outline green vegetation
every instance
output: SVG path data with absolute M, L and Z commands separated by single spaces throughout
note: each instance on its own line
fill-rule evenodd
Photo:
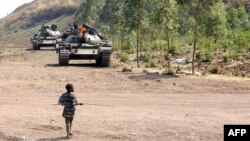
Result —
M 122 54 L 121 57 L 121 62 L 128 62 L 129 60 L 129 55 L 127 54 Z
M 208 72 L 212 74 L 219 74 L 221 71 L 221 67 L 218 65 L 215 64 L 213 65 L 208 66 Z
M 192 74 L 196 70 L 195 67 L 199 67 L 205 64 L 217 63 L 216 61 L 221 60 L 227 64 L 231 62 L 250 52 L 250 15 L 247 11 L 246 6 L 248 0 L 61 0 L 44 0 L 43 2 L 35 1 L 27 5 L 22 6 L 16 10 L 6 18 L 0 20 L 0 29 L 5 29 L 0 31 L 0 41 L 7 41 L 14 38 L 17 40 L 30 37 L 40 28 L 41 24 L 54 23 L 58 24 L 60 30 L 65 29 L 70 23 L 75 22 L 80 24 L 87 23 L 99 29 L 107 39 L 112 40 L 113 44 L 113 50 L 120 54 L 119 59 L 123 62 L 127 62 L 136 60 L 138 68 L 142 65 L 149 68 L 158 67 L 168 70 L 174 70 L 172 63 L 174 59 L 179 57 L 186 58 L 186 65 L 192 61 Z
M 244 8 L 247 1 L 241 0 L 236 1 L 228 0 L 173 0 L 99 0 L 84 0 L 75 18 L 80 23 L 88 23 L 100 29 L 108 39 L 112 39 L 116 51 L 131 54 L 136 53 L 136 57 L 138 68 L 142 62 L 146 62 L 148 67 L 156 66 L 154 62 L 160 62 L 162 66 L 166 67 L 171 71 L 171 57 L 177 54 L 181 55 L 192 56 L 192 60 L 193 74 L 196 61 L 195 56 L 198 51 L 201 55 L 200 62 L 211 62 L 214 58 L 216 52 L 222 52 L 220 58 L 227 62 L 229 58 L 234 58 L 250 49 L 250 17 Z M 160 57 L 153 58 L 153 54 L 161 54 Z M 128 59 L 123 54 L 121 60 L 125 61 Z M 164 61 L 160 61 L 163 57 Z
M 129 67 L 124 67 L 122 70 L 122 72 L 132 72 L 132 69 L 128 68 Z
M 163 73 L 163 75 L 174 75 L 174 71 L 172 70 L 165 70 Z

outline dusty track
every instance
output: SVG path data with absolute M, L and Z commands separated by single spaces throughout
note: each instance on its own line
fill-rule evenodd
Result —
M 161 141 L 210 141 L 223 140 L 223 124 L 250 124 L 250 80 L 237 78 L 215 77 L 197 77 L 193 76 L 171 77 L 133 73 L 126 74 L 119 72 L 117 68 L 101 69 L 96 67 L 90 62 L 74 61 L 70 67 L 59 67 L 57 64 L 57 56 L 54 51 L 48 50 L 36 51 L 20 48 L 0 48 L 0 89 L 1 93 L 0 102 L 0 140 L 7 140 L 11 141 L 16 140 L 39 141 L 49 140 L 64 140 L 65 132 L 64 121 L 61 115 L 62 107 L 53 105 L 57 103 L 59 97 L 64 91 L 64 85 L 69 82 L 75 84 L 78 101 L 91 104 L 76 108 L 77 111 L 74 123 L 74 137 L 70 140 L 75 141 L 90 140 L 99 141 L 133 140 L 140 141 L 150 140 Z

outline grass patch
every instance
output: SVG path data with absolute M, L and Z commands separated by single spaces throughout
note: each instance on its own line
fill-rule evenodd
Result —
M 174 75 L 174 71 L 172 70 L 165 70 L 163 73 L 163 75 L 169 75 L 173 76 Z
M 121 62 L 128 62 L 129 60 L 129 55 L 128 54 L 124 54 L 122 55 L 121 56 Z
M 219 65 L 215 64 L 208 66 L 208 72 L 212 74 L 219 74 L 221 71 L 221 67 Z
M 131 69 L 127 67 L 123 67 L 122 72 L 132 72 L 132 69 Z

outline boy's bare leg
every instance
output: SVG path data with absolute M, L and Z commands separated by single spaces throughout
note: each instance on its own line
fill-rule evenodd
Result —
M 67 138 L 70 139 L 70 120 L 66 118 L 65 119 L 66 126 Z
M 72 125 L 73 119 L 70 119 L 70 135 L 73 135 L 72 129 Z

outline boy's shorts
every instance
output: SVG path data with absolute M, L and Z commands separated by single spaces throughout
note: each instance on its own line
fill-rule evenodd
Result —
M 73 121 L 74 118 L 72 117 L 68 118 L 70 117 L 65 117 L 65 122 L 67 123 L 71 123 L 69 122 Z

